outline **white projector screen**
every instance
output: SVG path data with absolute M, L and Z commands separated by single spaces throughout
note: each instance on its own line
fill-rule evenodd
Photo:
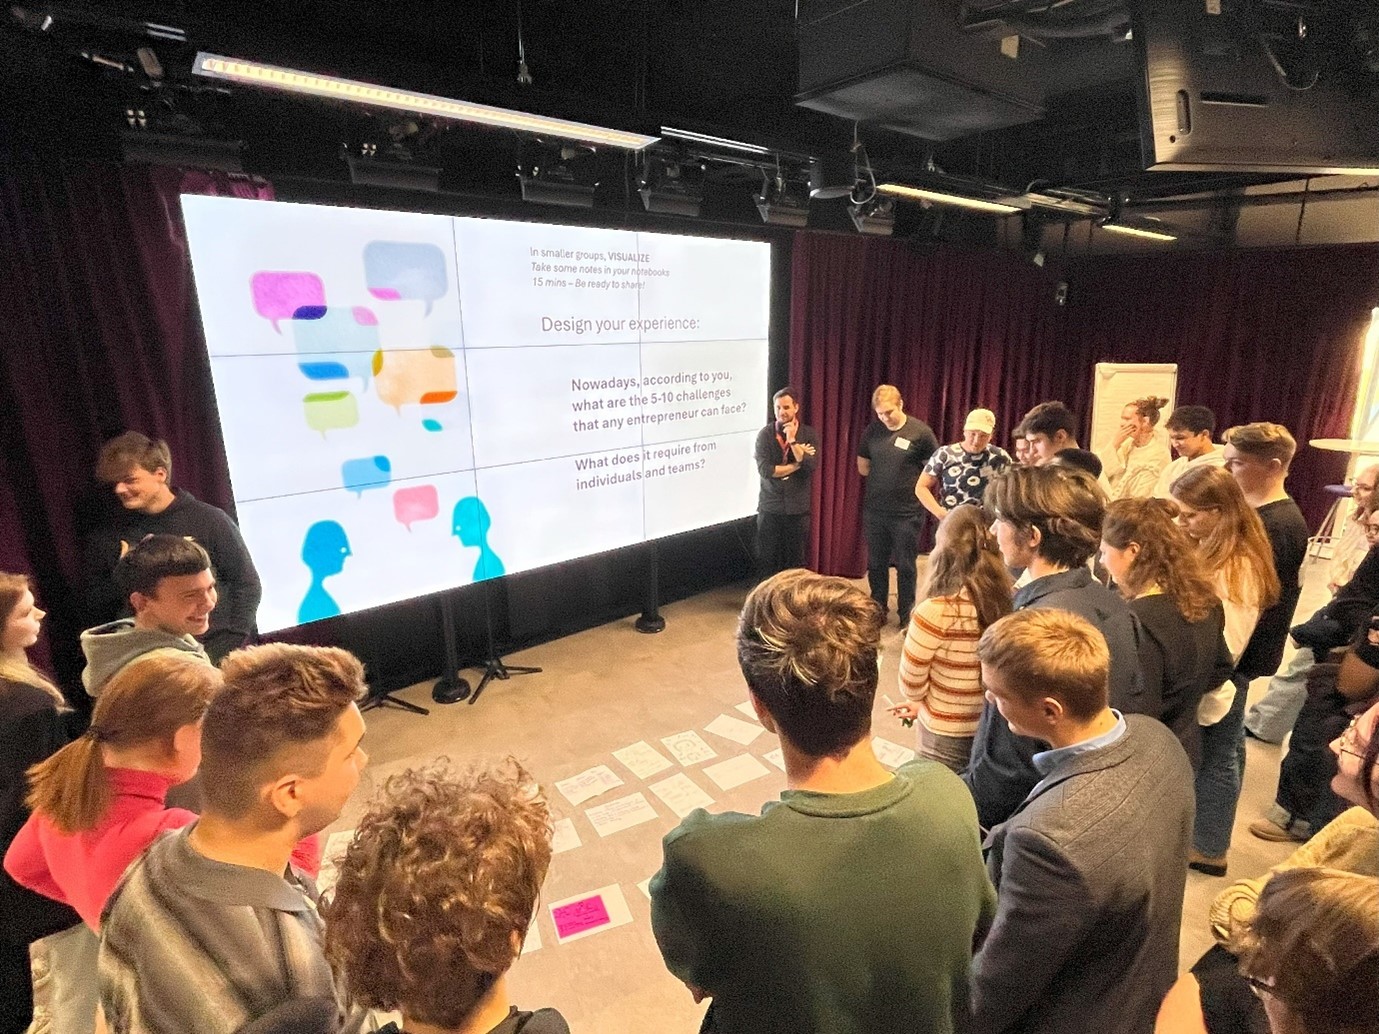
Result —
M 770 245 L 685 236 L 185 195 L 182 203 L 239 523 L 265 586 L 258 626 L 270 631 L 739 518 L 755 512 L 757 482 L 752 454 L 766 393 Z

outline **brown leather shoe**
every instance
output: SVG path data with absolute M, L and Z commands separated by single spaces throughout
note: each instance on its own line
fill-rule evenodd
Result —
M 1224 877 L 1227 872 L 1227 859 L 1225 855 L 1213 857 L 1203 855 L 1194 849 L 1190 849 L 1188 859 L 1188 868 L 1214 877 Z
M 1268 819 L 1262 819 L 1251 823 L 1248 828 L 1250 833 L 1260 839 L 1271 842 L 1293 842 L 1300 843 L 1305 842 L 1307 838 L 1289 828 L 1285 828 Z

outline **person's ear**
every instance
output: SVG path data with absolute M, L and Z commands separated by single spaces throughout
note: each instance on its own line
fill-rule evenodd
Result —
M 1042 541 L 1042 531 L 1036 526 L 1031 525 L 1027 530 L 1025 544 L 1029 549 L 1037 551 L 1038 547 Z
M 136 615 L 142 612 L 149 604 L 150 598 L 142 593 L 135 591 L 130 594 L 130 604 Z
M 180 760 L 199 751 L 201 739 L 201 722 L 197 721 L 179 727 L 174 733 L 172 741 L 174 760 Z
M 1063 705 L 1057 698 L 1046 697 L 1041 700 L 1041 714 L 1048 725 L 1055 725 L 1061 721 L 1065 713 Z
M 760 723 L 768 732 L 779 735 L 771 715 L 754 692 L 749 689 L 749 700 Z
M 295 774 L 291 774 L 282 777 L 264 789 L 263 795 L 268 804 L 286 819 L 293 819 L 301 812 L 305 805 L 301 777 Z
M 166 468 L 160 466 L 152 472 L 153 477 L 161 483 L 166 483 L 168 477 L 168 473 Z

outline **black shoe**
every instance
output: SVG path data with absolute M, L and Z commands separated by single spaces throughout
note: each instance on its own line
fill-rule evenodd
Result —
M 1224 855 L 1217 857 L 1206 856 L 1201 854 L 1194 849 L 1190 849 L 1188 860 L 1188 868 L 1215 877 L 1224 877 L 1227 872 L 1227 857 Z

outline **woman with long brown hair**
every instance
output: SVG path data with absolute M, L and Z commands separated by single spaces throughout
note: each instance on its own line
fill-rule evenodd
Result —
M 1155 499 L 1120 499 L 1109 504 L 1102 530 L 1101 559 L 1141 624 L 1139 646 L 1141 713 L 1155 715 L 1177 734 L 1195 768 L 1200 764 L 1201 739 L 1197 708 L 1204 695 L 1227 681 L 1234 665 L 1224 639 L 1224 609 L 1191 541 L 1176 523 L 1177 507 L 1170 501 Z
M 918 719 L 918 752 L 960 773 L 966 767 L 984 702 L 976 644 L 985 628 L 1012 610 L 1013 585 L 989 526 L 991 520 L 979 506 L 965 505 L 954 508 L 940 523 L 928 565 L 922 601 L 913 609 L 900 661 L 899 688 L 908 701 L 892 708 L 892 713 L 900 719 Z
M 1224 636 L 1234 664 L 1240 660 L 1262 612 L 1280 598 L 1281 590 L 1270 543 L 1259 514 L 1248 502 L 1235 478 L 1221 467 L 1190 467 L 1169 489 L 1179 508 L 1179 524 L 1197 544 L 1200 558 L 1225 609 Z M 1231 831 L 1243 776 L 1243 690 L 1236 687 L 1241 678 L 1236 676 L 1204 697 L 1198 713 L 1202 731 L 1202 760 L 1196 778 L 1197 807 L 1190 867 L 1210 875 L 1225 876 Z
M 36 643 L 45 613 L 36 603 L 26 576 L 0 572 L 0 853 L 7 849 L 27 818 L 24 771 L 43 760 L 67 742 L 72 714 L 56 686 L 28 660 L 26 651 Z M 29 943 L 72 926 L 78 920 L 73 912 L 12 882 L 7 876 L 0 875 L 0 967 L 0 987 L 7 989 L 0 997 L 0 1034 L 25 1031 L 32 1019 L 29 971 Z

